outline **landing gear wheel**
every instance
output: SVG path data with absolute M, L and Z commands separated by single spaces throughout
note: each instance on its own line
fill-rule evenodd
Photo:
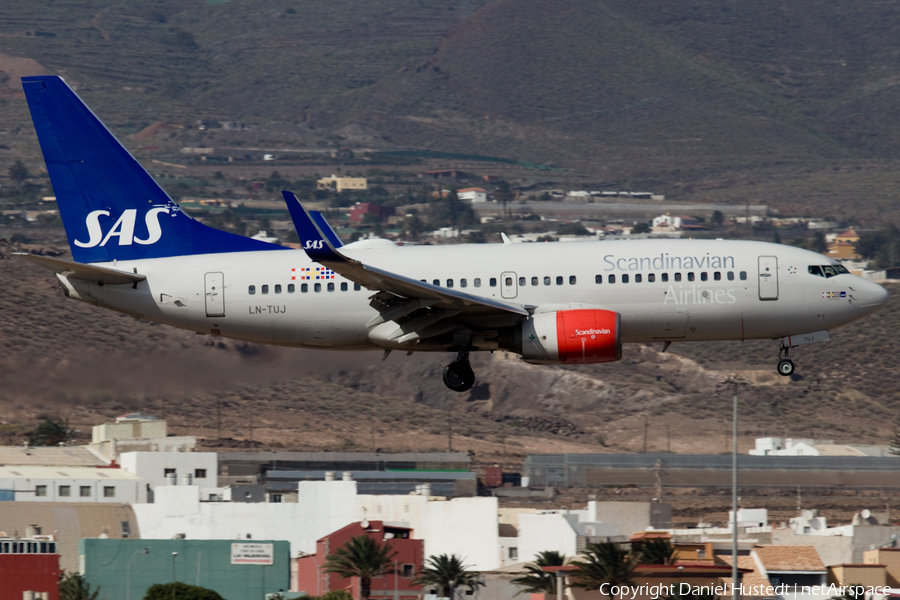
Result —
M 783 376 L 789 376 L 793 374 L 795 369 L 794 363 L 788 358 L 784 358 L 778 361 L 777 369 L 778 373 Z
M 450 389 L 457 392 L 465 392 L 472 388 L 475 380 L 475 375 L 469 363 L 467 352 L 460 352 L 457 360 L 449 364 L 443 371 L 443 380 L 446 386 Z

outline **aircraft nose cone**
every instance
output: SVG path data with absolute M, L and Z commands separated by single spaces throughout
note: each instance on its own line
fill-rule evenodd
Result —
M 858 306 L 862 315 L 869 314 L 884 306 L 890 300 L 890 293 L 882 286 L 870 281 L 864 280 L 860 290 Z

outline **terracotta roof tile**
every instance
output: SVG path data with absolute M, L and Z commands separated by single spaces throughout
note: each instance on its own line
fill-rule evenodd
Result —
M 825 572 L 826 568 L 813 546 L 789 545 L 768 545 L 759 546 L 754 549 L 762 564 L 767 571 L 814 571 Z

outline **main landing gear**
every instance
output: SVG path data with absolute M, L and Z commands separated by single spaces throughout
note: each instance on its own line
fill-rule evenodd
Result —
M 789 357 L 789 347 L 782 345 L 779 352 L 779 359 L 777 367 L 778 373 L 783 376 L 790 376 L 794 373 L 795 367 L 793 362 Z
M 475 379 L 475 375 L 469 363 L 469 351 L 459 351 L 456 360 L 448 365 L 443 372 L 443 380 L 446 386 L 450 389 L 457 392 L 464 392 L 469 390 L 473 386 Z

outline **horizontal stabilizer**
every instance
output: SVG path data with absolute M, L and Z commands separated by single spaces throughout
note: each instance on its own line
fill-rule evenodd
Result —
M 65 276 L 70 279 L 77 279 L 101 285 L 116 285 L 135 284 L 147 278 L 143 275 L 102 267 L 89 265 L 37 255 L 24 253 L 13 254 L 30 261 L 46 269 Z

